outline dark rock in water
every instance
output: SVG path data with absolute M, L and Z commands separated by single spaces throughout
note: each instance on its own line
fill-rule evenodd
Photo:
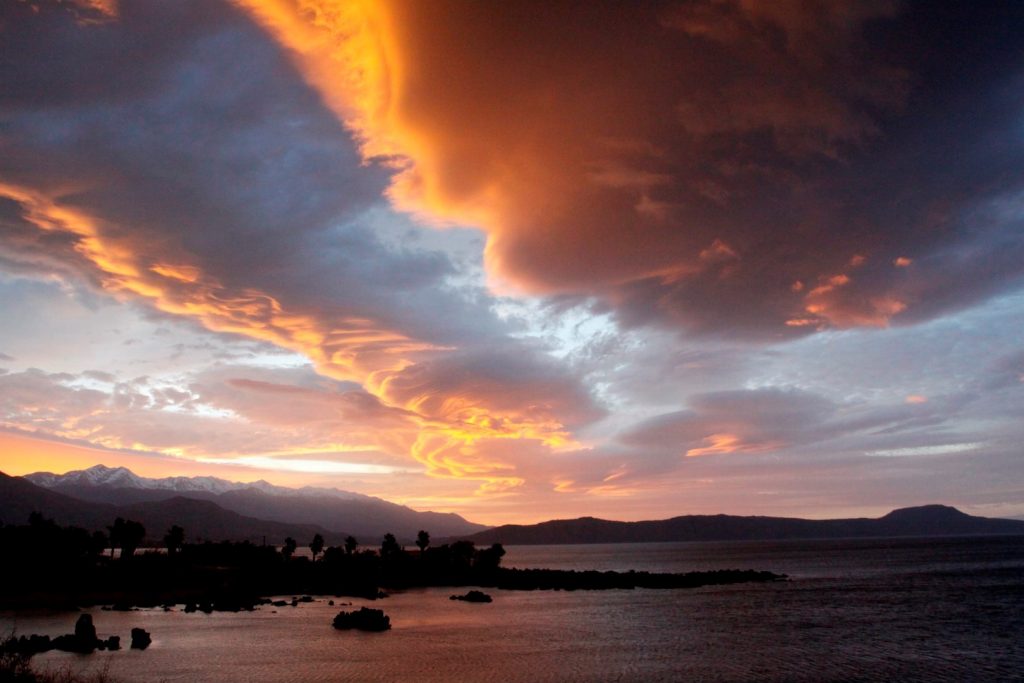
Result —
M 351 612 L 339 612 L 333 622 L 334 628 L 343 630 L 354 629 L 379 632 L 391 629 L 390 618 L 381 610 L 363 607 L 359 610 Z
M 92 653 L 100 644 L 97 638 L 91 615 L 87 614 L 81 614 L 75 625 L 75 632 L 71 634 L 66 634 L 56 637 L 52 642 L 53 649 L 69 652 L 85 654 Z
M 33 634 L 27 637 L 25 635 L 18 638 L 11 637 L 0 644 L 0 652 L 4 655 L 14 653 L 29 656 L 53 650 L 54 646 L 49 636 L 43 635 Z
M 116 636 L 111 636 L 104 640 L 99 640 L 96 635 L 96 630 L 90 614 L 81 614 L 75 625 L 75 632 L 61 635 L 52 639 L 48 636 L 34 634 L 27 637 L 23 636 L 17 639 L 12 637 L 0 645 L 0 653 L 6 653 L 11 652 L 30 656 L 52 650 L 57 650 L 81 654 L 89 654 L 97 650 L 120 650 L 120 639 Z M 6 680 L 0 674 L 0 679 Z
M 113 611 L 119 611 L 126 612 L 135 610 L 134 606 L 130 603 L 124 602 L 118 602 L 113 604 L 110 608 Z
M 456 600 L 474 603 L 491 603 L 493 598 L 489 595 L 477 590 L 472 590 L 463 595 L 454 595 L 450 596 L 450 600 Z
M 81 614 L 76 622 L 74 636 L 84 642 L 93 643 L 97 641 L 96 630 L 92 620 L 92 616 L 88 614 Z
M 276 607 L 283 607 L 289 605 L 288 601 L 284 600 L 277 600 L 272 602 L 272 605 Z
M 330 600 L 328 600 L 328 606 L 333 606 L 335 605 L 335 601 L 332 599 Z
M 130 648 L 144 650 L 150 645 L 152 641 L 151 636 L 148 632 L 141 628 L 131 628 L 131 643 Z
M 197 611 L 197 605 L 193 602 L 187 602 L 184 608 L 184 613 L 193 613 Z
M 299 597 L 299 602 L 306 603 L 310 603 L 314 602 L 313 596 L 305 595 L 300 598 Z

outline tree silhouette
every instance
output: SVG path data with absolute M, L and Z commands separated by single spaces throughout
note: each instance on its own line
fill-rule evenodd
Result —
M 164 537 L 164 542 L 167 548 L 169 555 L 174 555 L 179 552 L 184 542 L 184 532 L 183 528 L 177 525 L 172 525 Z
M 417 535 L 416 545 L 420 550 L 423 554 L 427 548 L 430 544 L 430 537 L 428 532 L 424 530 L 420 530 Z
M 316 556 L 324 549 L 324 539 L 321 534 L 317 533 L 314 536 L 309 546 L 312 553 L 312 557 L 314 562 L 316 561 Z
M 130 520 L 124 520 L 123 532 L 121 540 L 122 554 L 122 558 L 131 557 L 142 542 L 145 537 L 145 528 L 141 523 Z
M 284 556 L 286 560 L 291 558 L 297 548 L 297 544 L 295 540 L 290 537 L 286 537 L 284 544 L 281 550 L 282 555 Z
M 112 526 L 107 527 L 111 552 L 111 558 L 113 558 L 115 549 L 122 546 L 125 533 L 125 521 L 122 517 L 117 517 Z
M 499 567 L 501 559 L 506 553 L 502 545 L 498 543 L 494 543 L 489 548 L 477 551 L 474 562 L 474 566 L 479 570 L 485 572 L 494 572 Z
M 344 546 L 346 554 L 350 555 L 354 553 L 358 546 L 358 541 L 352 536 L 350 535 L 345 539 Z
M 102 555 L 107 547 L 109 547 L 109 540 L 106 533 L 98 530 L 93 532 L 91 539 L 91 549 L 93 554 L 98 555 Z
M 384 537 L 381 547 L 380 553 L 382 558 L 391 557 L 401 552 L 401 548 L 398 543 L 394 535 L 388 532 Z

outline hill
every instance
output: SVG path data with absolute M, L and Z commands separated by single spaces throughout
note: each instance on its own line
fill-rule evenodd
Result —
M 212 502 L 178 496 L 167 499 L 121 506 L 79 500 L 38 486 L 25 479 L 0 473 L 0 522 L 7 524 L 24 524 L 32 512 L 38 512 L 62 525 L 75 525 L 91 530 L 105 530 L 118 516 L 138 521 L 146 528 L 148 541 L 159 545 L 165 532 L 174 524 L 184 527 L 189 541 L 206 540 L 220 541 L 224 540 L 262 542 L 278 545 L 289 535 L 302 544 L 306 543 L 317 533 L 321 533 L 328 544 L 341 544 L 345 533 L 332 532 L 316 525 L 283 523 L 253 518 L 225 509 Z
M 878 519 L 861 518 L 825 520 L 756 516 L 694 515 L 655 521 L 621 522 L 587 517 L 569 520 L 555 520 L 532 525 L 506 525 L 463 537 L 479 544 L 501 543 L 513 545 L 652 542 L 683 541 L 770 540 L 796 539 L 916 536 L 938 536 L 1024 534 L 1024 521 L 985 518 L 968 515 L 952 507 L 940 505 L 897 509 Z
M 352 534 L 361 540 L 377 540 L 387 532 L 411 541 L 422 528 L 437 537 L 471 534 L 489 527 L 468 521 L 456 514 L 419 511 L 371 496 L 329 488 L 304 487 L 296 489 L 272 485 L 264 481 L 241 483 L 210 477 L 172 477 L 157 479 L 141 477 L 124 468 L 97 466 L 60 475 L 44 472 L 26 475 L 25 479 L 46 489 L 88 502 L 118 505 L 149 503 L 181 497 L 212 502 L 221 508 L 249 517 L 288 524 L 314 525 L 335 533 Z

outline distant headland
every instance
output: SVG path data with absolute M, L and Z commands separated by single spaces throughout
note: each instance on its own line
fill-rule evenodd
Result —
M 968 515 L 953 507 L 941 505 L 926 505 L 894 510 L 883 517 L 821 520 L 756 516 L 708 515 L 690 515 L 655 521 L 621 522 L 586 517 L 568 520 L 555 520 L 532 525 L 505 525 L 463 537 L 480 544 L 498 542 L 508 545 L 663 542 L 863 538 L 881 537 L 1004 535 L 1024 535 L 1024 521 L 988 518 Z

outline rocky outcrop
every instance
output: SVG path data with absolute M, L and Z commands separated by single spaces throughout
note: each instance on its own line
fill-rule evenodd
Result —
M 98 650 L 120 650 L 120 636 L 110 636 L 102 640 L 97 637 L 91 614 L 81 614 L 76 622 L 74 633 L 65 634 L 52 638 L 50 636 L 34 634 L 17 638 L 12 637 L 0 644 L 0 653 L 13 653 L 30 656 L 41 653 L 56 650 L 81 654 L 88 654 Z
M 131 643 L 130 648 L 133 649 L 145 650 L 152 642 L 151 636 L 148 632 L 141 628 L 132 628 L 131 633 Z
M 351 612 L 340 611 L 333 620 L 333 627 L 342 630 L 354 629 L 377 632 L 389 630 L 391 626 L 389 617 L 381 610 L 363 607 L 359 610 Z
M 490 603 L 493 601 L 491 596 L 480 591 L 475 590 L 471 590 L 464 595 L 454 595 L 450 596 L 450 600 L 455 600 L 476 603 Z

